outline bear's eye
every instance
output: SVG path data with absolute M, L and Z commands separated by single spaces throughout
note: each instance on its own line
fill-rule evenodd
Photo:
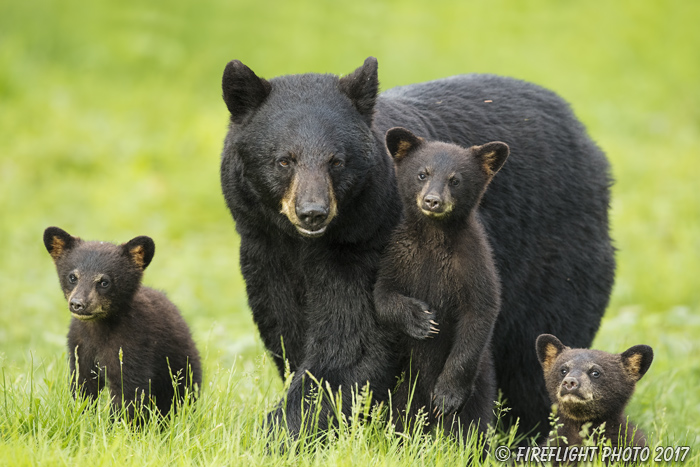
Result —
M 562 368 L 561 370 L 561 374 L 564 375 L 566 375 L 568 373 L 568 369 L 566 368 Z
M 103 288 L 105 288 L 109 287 L 110 283 L 111 282 L 107 279 L 103 278 L 99 283 L 99 286 Z
M 344 162 L 342 160 L 338 159 L 334 159 L 331 163 L 332 167 L 337 168 L 343 167 L 344 166 Z
M 450 180 L 450 184 L 451 186 L 455 186 L 459 185 L 460 181 L 459 179 L 455 178 L 451 178 Z
M 589 373 L 591 377 L 595 378 L 599 378 L 600 376 L 600 372 L 596 370 L 593 370 Z
M 77 280 L 77 276 L 75 274 L 71 273 L 70 273 L 68 277 L 69 282 L 72 284 L 74 284 Z
M 282 167 L 288 167 L 290 164 L 290 160 L 287 158 L 283 158 L 279 160 L 278 159 L 278 164 Z
M 419 180 L 425 180 L 427 178 L 427 174 L 424 172 L 420 172 L 418 176 Z

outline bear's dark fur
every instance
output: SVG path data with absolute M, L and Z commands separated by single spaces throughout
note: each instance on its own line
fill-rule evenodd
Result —
M 87 242 L 72 236 L 58 227 L 48 227 L 44 233 L 44 245 L 54 260 L 63 292 L 68 302 L 72 318 L 68 335 L 68 350 L 71 374 L 71 388 L 74 393 L 78 389 L 84 396 L 95 398 L 108 381 L 113 407 L 122 408 L 122 399 L 131 419 L 138 403 L 155 399 L 155 406 L 163 416 L 168 413 L 175 397 L 178 402 L 184 398 L 186 389 L 194 391 L 194 386 L 201 386 L 201 369 L 199 355 L 186 324 L 175 305 L 163 293 L 141 285 L 143 272 L 153 258 L 155 247 L 153 239 L 141 235 L 120 246 L 105 242 Z M 177 393 L 173 382 L 177 380 Z
M 549 404 L 532 343 L 542 332 L 554 332 L 578 347 L 590 345 L 609 299 L 615 266 L 608 226 L 610 171 L 606 159 L 574 116 L 567 104 L 553 93 L 529 83 L 491 75 L 465 75 L 391 89 L 378 96 L 377 61 L 371 57 L 353 73 L 344 77 L 316 74 L 290 75 L 265 81 L 238 60 L 225 66 L 222 83 L 224 100 L 230 112 L 230 123 L 221 158 L 221 187 L 241 238 L 240 262 L 254 319 L 282 374 L 285 355 L 296 374 L 288 393 L 287 420 L 293 431 L 299 427 L 304 374 L 308 371 L 349 395 L 349 387 L 371 380 L 374 396 L 381 399 L 394 384 L 397 368 L 385 330 L 376 321 L 372 292 L 380 257 L 401 212 L 392 164 L 385 147 L 384 135 L 390 127 L 401 126 L 426 139 L 452 142 L 467 147 L 501 139 L 510 146 L 510 160 L 489 187 L 480 204 L 480 213 L 503 285 L 501 307 L 493 338 L 497 381 L 522 428 L 547 430 Z
M 584 442 L 581 433 L 585 424 L 589 424 L 588 429 L 591 434 L 605 422 L 604 436 L 609 439 L 613 447 L 622 446 L 646 446 L 645 436 L 633 423 L 628 423 L 624 414 L 624 409 L 632 395 L 637 381 L 646 373 L 653 360 L 653 349 L 646 345 L 635 345 L 619 355 L 596 350 L 568 348 L 554 335 L 543 334 L 536 340 L 536 351 L 544 373 L 544 379 L 552 403 L 558 406 L 558 423 L 562 425 L 552 432 L 548 441 L 549 445 L 580 445 Z
M 454 416 L 460 419 L 465 437 L 470 423 L 475 422 L 483 433 L 493 416 L 492 409 L 497 396 L 491 340 L 500 304 L 500 285 L 487 238 L 479 218 L 477 207 L 487 185 L 506 160 L 509 150 L 507 144 L 496 142 L 464 149 L 456 145 L 440 142 L 426 142 L 402 127 L 387 131 L 387 146 L 396 164 L 398 190 L 403 206 L 403 215 L 382 257 L 374 292 L 376 311 L 381 322 L 405 335 L 400 354 L 404 375 L 413 375 L 394 393 L 394 409 L 400 413 L 410 407 L 406 415 L 408 424 L 420 408 L 428 409 L 428 423 L 434 423 L 444 415 L 450 416 L 442 421 L 445 428 L 455 430 Z

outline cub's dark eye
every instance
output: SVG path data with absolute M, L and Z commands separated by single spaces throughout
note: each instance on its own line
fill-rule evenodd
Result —
M 451 180 L 450 178 L 450 185 L 452 186 L 456 186 L 460 184 L 460 180 L 456 178 L 452 178 Z
M 420 172 L 418 176 L 419 180 L 425 180 L 427 178 L 427 174 L 424 172 Z
M 285 168 L 290 166 L 290 160 L 287 158 L 283 158 L 279 160 L 278 161 L 279 166 L 284 167 L 286 167 Z
M 591 377 L 595 378 L 599 378 L 600 376 L 600 372 L 596 370 L 593 370 L 589 373 Z
M 71 273 L 70 275 L 69 273 L 68 279 L 71 284 L 73 284 L 77 282 L 77 276 L 75 274 Z
M 344 162 L 343 161 L 338 159 L 335 159 L 331 161 L 331 164 L 333 168 L 339 168 L 344 166 Z
M 562 375 L 566 375 L 568 373 L 568 369 L 566 368 L 562 368 L 560 371 Z
M 111 282 L 107 279 L 103 279 L 99 282 L 99 286 L 103 288 L 105 288 L 109 287 L 110 283 Z

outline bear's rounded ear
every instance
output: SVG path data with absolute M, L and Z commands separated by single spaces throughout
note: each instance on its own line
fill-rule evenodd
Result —
M 371 125 L 373 117 L 374 109 L 379 86 L 378 77 L 378 63 L 376 58 L 372 57 L 368 57 L 362 66 L 356 69 L 354 72 L 339 79 L 339 89 L 343 93 L 350 99 L 355 107 L 369 125 Z
M 388 130 L 385 137 L 386 145 L 389 152 L 393 159 L 398 162 L 405 158 L 409 153 L 415 150 L 422 145 L 424 141 L 423 138 L 418 137 L 408 130 L 401 127 L 395 127 Z
M 141 269 L 144 270 L 150 263 L 153 258 L 155 251 L 155 245 L 153 240 L 147 236 L 139 236 L 122 245 L 123 253 L 130 258 L 133 263 Z
M 474 157 L 476 157 L 483 169 L 489 177 L 493 177 L 502 167 L 509 155 L 509 146 L 505 143 L 497 141 L 478 146 L 473 146 L 471 149 L 473 152 Z
M 57 227 L 53 226 L 45 229 L 43 237 L 44 244 L 47 250 L 52 257 L 54 261 L 57 261 L 63 254 L 76 246 L 80 241 L 80 239 L 72 236 L 65 231 Z
M 268 96 L 271 90 L 271 84 L 264 79 L 260 78 L 248 67 L 238 60 L 233 60 L 226 65 L 223 75 L 222 81 L 223 99 L 231 115 L 231 120 L 235 123 L 241 123 L 247 116 L 258 108 Z
M 623 367 L 629 375 L 635 382 L 642 378 L 649 368 L 653 360 L 653 351 L 651 347 L 647 345 L 635 345 L 624 352 L 620 354 Z
M 538 359 L 545 373 L 549 371 L 559 355 L 567 348 L 558 338 L 550 334 L 542 334 L 537 338 L 536 345 L 536 350 Z

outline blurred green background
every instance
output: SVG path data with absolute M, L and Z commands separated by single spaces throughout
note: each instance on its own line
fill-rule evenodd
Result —
M 692 444 L 700 441 L 700 362 L 700 195 L 698 189 L 700 145 L 700 3 L 619 1 L 352 1 L 143 1 L 7 0 L 0 3 L 0 365 L 14 375 L 25 373 L 31 360 L 65 359 L 65 336 L 70 317 L 51 260 L 41 241 L 43 229 L 53 224 L 83 238 L 121 242 L 142 234 L 155 238 L 157 253 L 145 276 L 145 284 L 165 290 L 183 312 L 205 357 L 205 372 L 237 362 L 250 369 L 264 352 L 248 309 L 238 263 L 238 238 L 220 192 L 217 167 L 229 117 L 221 99 L 220 80 L 224 65 L 235 57 L 264 77 L 306 72 L 348 74 L 370 55 L 378 57 L 382 89 L 471 71 L 495 73 L 532 81 L 555 91 L 567 99 L 611 161 L 616 181 L 613 189 L 612 232 L 618 250 L 618 272 L 611 304 L 595 343 L 599 349 L 616 352 L 638 343 L 650 344 L 657 354 L 653 367 L 640 383 L 629 412 L 648 430 L 661 419 Z M 266 376 L 277 385 L 272 369 Z

